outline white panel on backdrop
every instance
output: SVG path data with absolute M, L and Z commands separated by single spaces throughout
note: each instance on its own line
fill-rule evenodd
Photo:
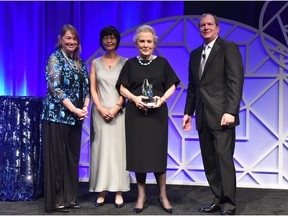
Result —
M 288 188 L 288 111 L 288 104 L 287 47 L 265 33 L 265 25 L 259 30 L 238 22 L 219 18 L 220 36 L 238 43 L 245 67 L 245 80 L 240 112 L 240 118 L 241 122 L 237 129 L 236 145 L 234 159 L 237 175 L 237 187 L 271 188 Z M 207 185 L 206 179 L 203 168 L 201 154 L 198 140 L 197 131 L 186 132 L 182 131 L 182 119 L 186 96 L 186 91 L 188 80 L 188 64 L 190 51 L 201 45 L 202 41 L 198 32 L 198 16 L 180 16 L 161 19 L 145 23 L 154 27 L 159 39 L 155 54 L 166 57 L 182 81 L 175 93 L 168 101 L 169 111 L 169 131 L 167 179 L 167 184 L 203 185 Z M 89 181 L 89 168 L 90 146 L 89 137 L 90 119 L 86 119 L 83 130 L 81 161 L 79 169 L 81 181 Z M 132 40 L 136 27 L 123 33 L 118 53 L 126 57 L 135 57 L 138 53 Z M 99 48 L 87 61 L 88 65 L 96 57 L 100 56 L 103 50 Z M 147 182 L 155 182 L 153 175 L 148 175 Z M 266 9 L 269 3 L 265 3 L 261 16 L 263 18 Z M 277 13 L 280 17 L 282 10 Z M 286 3 L 283 7 L 288 7 Z M 134 180 L 134 175 L 130 174 Z

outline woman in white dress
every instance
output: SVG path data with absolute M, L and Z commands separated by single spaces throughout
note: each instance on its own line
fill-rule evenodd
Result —
M 93 101 L 91 109 L 91 120 L 90 141 L 91 145 L 90 152 L 90 179 L 89 192 L 99 192 L 95 205 L 97 207 L 104 205 L 107 192 L 115 192 L 115 207 L 120 208 L 124 206 L 122 192 L 130 191 L 130 182 L 129 173 L 126 169 L 126 155 L 124 111 L 123 106 L 125 103 L 124 98 L 120 95 L 115 86 L 122 68 L 127 59 L 118 55 L 116 51 L 120 42 L 120 35 L 118 30 L 112 26 L 106 26 L 100 33 L 100 46 L 106 51 L 105 55 L 95 59 L 92 62 L 90 72 L 90 88 Z

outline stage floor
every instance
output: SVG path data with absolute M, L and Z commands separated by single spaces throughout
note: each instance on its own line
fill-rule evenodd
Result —
M 241 215 L 288 215 L 288 190 L 260 189 L 237 188 L 237 207 L 236 214 Z M 95 201 L 97 197 L 97 193 L 90 193 L 88 190 L 88 183 L 81 182 L 79 188 L 79 194 L 78 199 L 82 209 L 78 210 L 72 210 L 66 215 L 132 215 L 133 211 L 132 210 L 135 204 L 137 195 L 136 185 L 131 183 L 131 190 L 123 195 L 125 203 L 124 207 L 120 209 L 116 209 L 114 206 L 114 193 L 109 193 L 107 197 L 105 205 L 97 208 L 94 205 Z M 212 196 L 208 187 L 197 186 L 167 185 L 167 191 L 170 201 L 174 208 L 176 215 L 203 215 L 197 211 L 199 206 L 208 204 L 212 201 Z M 35 201 L 19 202 L 0 202 L 0 215 L 41 215 L 46 214 L 43 208 L 43 198 L 40 198 Z M 162 210 L 158 201 L 158 193 L 157 186 L 152 184 L 146 186 L 147 201 L 144 210 L 138 215 L 165 215 L 169 214 Z M 220 214 L 216 212 L 215 215 Z

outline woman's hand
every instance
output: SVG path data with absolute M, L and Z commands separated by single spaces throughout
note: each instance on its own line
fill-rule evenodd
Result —
M 87 106 L 83 106 L 82 110 L 87 113 L 88 113 L 88 107 Z
M 166 103 L 166 99 L 165 101 L 164 97 L 155 96 L 152 98 L 154 98 L 156 102 L 155 106 L 152 107 L 155 108 L 160 108 L 158 107 L 162 106 L 162 104 Z
M 114 118 L 113 114 L 111 114 L 109 110 L 103 107 L 100 107 L 98 110 L 98 111 L 104 120 L 109 121 L 110 121 Z
M 142 96 L 134 96 L 132 100 L 138 108 L 143 110 L 147 110 L 147 107 L 146 104 L 141 100 L 146 97 L 144 96 L 140 95 Z
M 111 120 L 116 116 L 119 111 L 120 110 L 118 106 L 117 105 L 112 108 L 108 110 L 110 116 L 110 120 Z
M 88 118 L 88 112 L 84 110 L 79 108 L 75 108 L 73 113 L 77 116 L 79 120 L 83 120 L 87 118 Z

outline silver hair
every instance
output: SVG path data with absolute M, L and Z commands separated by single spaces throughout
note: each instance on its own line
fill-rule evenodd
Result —
M 143 25 L 139 27 L 136 30 L 135 34 L 133 38 L 133 41 L 136 43 L 137 42 L 139 33 L 144 32 L 151 32 L 154 37 L 154 43 L 156 44 L 158 40 L 158 36 L 157 38 L 155 30 L 152 26 L 147 25 Z

